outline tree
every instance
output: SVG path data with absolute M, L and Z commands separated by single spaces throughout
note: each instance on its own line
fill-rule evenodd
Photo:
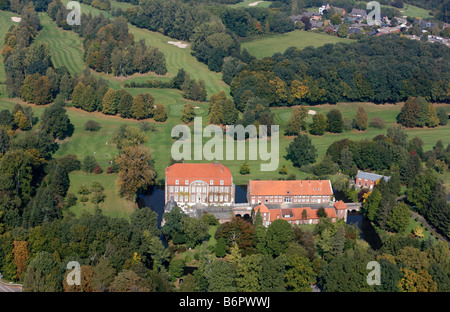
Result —
M 131 109 L 133 102 L 133 97 L 129 92 L 124 89 L 120 89 L 115 92 L 119 94 L 118 104 L 117 107 L 117 111 L 123 119 L 124 118 L 132 118 Z
M 330 19 L 330 22 L 334 25 L 338 25 L 342 24 L 342 20 L 339 14 L 338 13 L 334 14 Z
M 363 206 L 363 209 L 366 215 L 369 220 L 374 221 L 377 215 L 382 195 L 380 191 L 376 188 L 370 193 L 370 194 L 367 198 Z
M 286 267 L 286 275 L 285 281 L 286 289 L 291 291 L 306 292 L 311 292 L 312 290 L 311 285 L 316 283 L 316 274 L 314 271 L 312 264 L 307 257 L 299 255 L 294 255 L 287 258 Z
M 51 175 L 50 187 L 54 190 L 55 194 L 60 195 L 58 196 L 65 197 L 67 194 L 68 190 L 70 186 L 70 181 L 68 173 L 66 169 L 61 166 L 57 165 L 55 169 L 53 171 Z
M 102 112 L 103 114 L 112 115 L 116 115 L 116 114 L 118 110 L 118 102 L 116 92 L 114 89 L 110 88 L 108 90 L 103 97 L 101 102 L 102 106 Z
M 0 154 L 5 154 L 10 148 L 11 140 L 7 132 L 4 127 L 0 127 Z
M 397 122 L 402 125 L 409 128 L 417 126 L 417 122 L 420 115 L 420 109 L 419 104 L 417 98 L 409 97 L 403 106 L 398 116 L 397 117 Z
M 209 266 L 209 270 L 207 271 L 206 276 L 209 285 L 208 288 L 208 292 L 229 292 L 236 291 L 235 278 L 236 280 L 236 273 L 233 267 L 230 263 L 222 261 L 215 261 Z
M 127 146 L 123 148 L 120 155 L 115 157 L 115 162 L 119 167 L 118 184 L 121 194 L 127 198 L 130 199 L 134 197 L 138 191 L 143 190 L 154 183 L 155 173 L 150 153 L 146 147 L 137 145 L 139 146 Z
M 341 24 L 338 30 L 337 35 L 338 37 L 342 38 L 346 38 L 348 36 L 348 32 L 349 28 L 347 25 L 343 24 Z
M 80 81 L 75 87 L 72 94 L 72 103 L 74 107 L 78 107 L 81 108 L 82 106 L 82 100 L 85 89 L 86 88 L 84 84 Z
M 409 220 L 411 216 L 411 213 L 409 207 L 404 203 L 398 203 L 398 204 L 394 206 L 394 207 L 389 214 L 388 221 L 387 219 L 387 224 L 391 230 L 401 233 L 404 232 L 409 224 Z
M 17 268 L 17 278 L 20 280 L 22 277 L 22 275 L 26 268 L 26 263 L 28 259 L 29 255 L 27 247 L 28 247 L 28 243 L 25 241 L 14 241 L 14 247 L 12 251 L 14 255 L 14 263 Z
M 182 277 L 184 272 L 185 262 L 183 259 L 177 259 L 175 258 L 171 260 L 169 266 L 169 273 L 171 277 L 175 279 L 178 278 Z
M 151 235 L 158 236 L 160 232 L 158 228 L 158 218 L 157 213 L 148 207 L 142 207 L 144 208 L 137 209 L 132 212 L 130 216 L 130 223 L 133 230 L 134 231 L 142 233 L 146 231 Z
M 344 123 L 341 112 L 337 109 L 333 109 L 328 112 L 326 116 L 328 121 L 327 128 L 326 130 L 333 133 L 340 133 L 343 131 Z
M 70 136 L 73 131 L 73 127 L 68 116 L 65 108 L 57 104 L 53 104 L 45 109 L 41 117 L 42 130 L 52 135 L 53 138 L 58 139 L 63 139 L 67 136 Z
M 111 292 L 121 292 L 142 291 L 149 291 L 144 285 L 144 281 L 134 272 L 130 270 L 124 270 L 117 275 L 114 280 L 110 285 L 108 289 Z
M 215 253 L 216 257 L 223 258 L 226 254 L 226 243 L 224 238 L 222 237 L 221 237 L 217 240 L 215 248 Z
M 299 135 L 290 143 L 287 149 L 286 159 L 291 161 L 295 167 L 300 167 L 304 165 L 310 164 L 315 162 L 317 155 L 317 151 L 313 144 L 312 146 L 311 139 L 306 135 Z
M 250 174 L 250 167 L 248 163 L 247 164 L 247 160 L 246 162 L 242 163 L 240 167 L 239 171 L 241 175 L 245 175 Z
M 87 172 L 88 173 L 92 173 L 95 168 L 97 164 L 97 162 L 94 156 L 90 155 L 86 155 L 83 161 L 82 167 L 83 171 Z
M 353 120 L 353 127 L 361 131 L 363 131 L 367 129 L 368 123 L 368 115 L 367 113 L 362 106 L 360 106 Z
M 327 126 L 327 120 L 326 116 L 320 113 L 316 113 L 313 117 L 313 121 L 311 125 L 310 126 L 310 133 L 314 135 L 322 135 L 325 133 Z
M 24 275 L 24 279 L 23 290 L 29 292 L 52 292 L 61 291 L 61 283 L 58 279 L 58 270 L 56 269 L 57 263 L 52 259 L 52 255 L 45 251 L 40 251 L 30 262 Z
M 21 130 L 25 131 L 30 130 L 32 126 L 30 121 L 26 116 L 21 110 L 18 110 L 14 115 L 14 124 Z
M 154 99 L 150 94 L 138 94 L 133 100 L 133 102 L 131 108 L 131 116 L 134 118 L 139 120 L 149 118 L 151 117 L 153 113 L 152 110 Z
M 292 226 L 285 220 L 281 219 L 277 219 L 272 222 L 269 226 L 266 234 L 267 248 L 270 253 L 275 256 L 278 256 L 284 252 L 285 252 L 288 246 L 291 241 L 293 233 Z
M 306 126 L 304 120 L 307 117 L 308 111 L 306 108 L 299 106 L 301 107 L 295 107 L 292 111 L 289 119 L 287 128 L 285 134 L 288 135 L 297 135 L 301 134 L 301 131 L 306 129 Z
M 437 116 L 439 120 L 439 125 L 443 125 L 443 126 L 447 125 L 448 121 L 448 114 L 445 109 L 441 107 L 436 110 L 437 112 Z
M 182 112 L 181 121 L 186 124 L 187 124 L 193 121 L 196 115 L 195 112 L 194 107 L 191 103 L 187 103 L 183 108 Z
M 153 117 L 155 121 L 159 122 L 163 122 L 167 120 L 167 112 L 165 107 L 163 104 L 157 103 L 159 104 L 156 104 L 154 109 L 153 110 Z
M 85 124 L 84 126 L 85 130 L 90 131 L 96 131 L 100 130 L 101 127 L 99 123 L 93 120 L 88 120 Z
M 49 80 L 46 76 L 41 76 L 34 82 L 33 91 L 33 97 L 34 103 L 38 105 L 42 105 L 47 104 L 51 102 L 53 98 L 52 96 L 51 87 Z

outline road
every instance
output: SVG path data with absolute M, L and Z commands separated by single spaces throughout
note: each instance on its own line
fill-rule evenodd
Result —
M 14 284 L 11 285 L 0 280 L 0 292 L 22 292 L 22 288 L 20 285 Z

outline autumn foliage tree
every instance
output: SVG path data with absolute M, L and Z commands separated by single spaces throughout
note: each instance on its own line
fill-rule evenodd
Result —
M 17 268 L 17 276 L 20 281 L 21 278 L 23 273 L 26 269 L 26 263 L 28 259 L 29 256 L 27 246 L 28 248 L 28 243 L 25 241 L 14 241 L 14 246 L 13 250 L 14 258 L 14 263 Z
M 120 155 L 116 157 L 115 162 L 119 167 L 119 172 L 117 184 L 118 184 L 121 194 L 128 199 L 132 199 L 139 190 L 144 190 L 151 185 L 153 185 L 156 174 L 153 165 L 150 152 L 146 147 L 139 145 L 135 146 L 127 146 L 123 148 Z

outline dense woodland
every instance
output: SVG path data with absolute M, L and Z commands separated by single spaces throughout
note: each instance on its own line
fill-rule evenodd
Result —
M 449 103 L 448 91 L 450 87 L 448 74 L 450 51 L 445 45 L 425 44 L 403 38 L 395 38 L 367 37 L 353 44 L 331 44 L 316 48 L 309 47 L 300 51 L 294 48 L 287 49 L 284 53 L 260 60 L 254 60 L 245 66 L 241 66 L 233 72 L 234 76 L 230 84 L 235 103 L 239 105 L 242 94 L 248 89 L 255 95 L 268 101 L 271 106 L 285 106 L 295 104 L 307 103 L 312 105 L 322 103 L 336 103 L 342 101 L 371 101 L 377 103 L 394 103 L 405 100 L 410 96 L 422 96 L 428 101 Z M 223 68 L 237 66 L 226 62 Z

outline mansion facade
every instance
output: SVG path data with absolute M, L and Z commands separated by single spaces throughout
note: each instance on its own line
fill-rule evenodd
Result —
M 233 178 L 230 170 L 223 165 L 216 162 L 211 163 L 179 163 L 171 165 L 165 169 L 165 204 L 171 201 L 175 201 L 180 206 L 192 206 L 198 204 L 208 206 L 230 206 L 234 204 L 235 192 L 235 186 L 233 182 Z

